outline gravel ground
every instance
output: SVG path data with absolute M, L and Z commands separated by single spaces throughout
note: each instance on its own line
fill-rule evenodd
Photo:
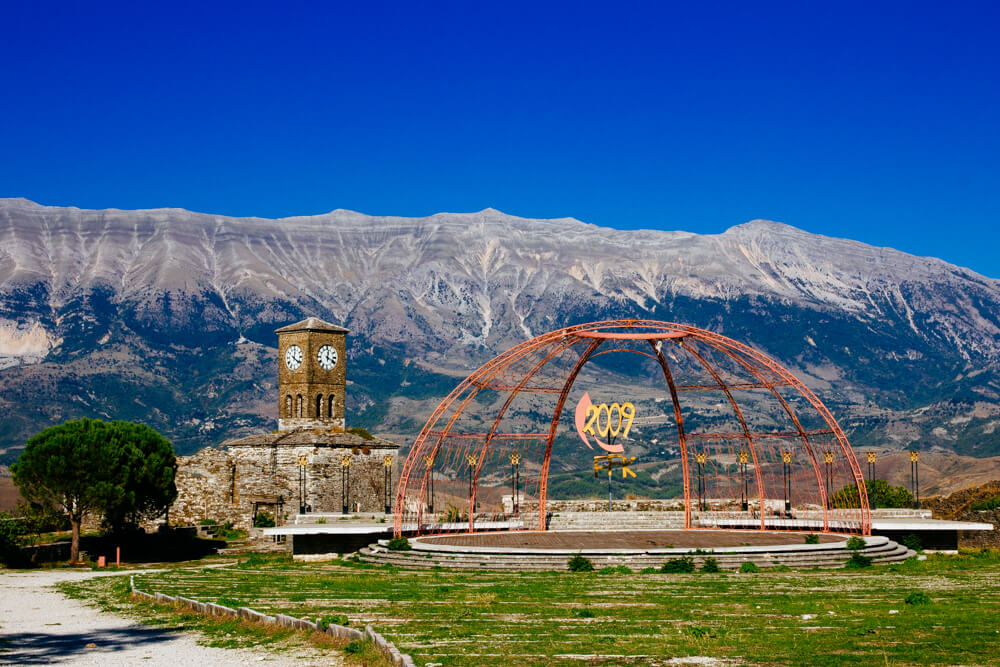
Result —
M 51 586 L 59 582 L 72 581 L 111 574 L 88 571 L 60 570 L 38 570 L 26 572 L 0 572 L 0 664 L 143 665 L 197 666 L 254 664 L 285 665 L 340 664 L 340 656 L 335 653 L 274 653 L 263 650 L 213 648 L 199 645 L 195 635 L 180 634 L 138 624 L 133 621 L 96 610 L 80 601 L 67 598 Z

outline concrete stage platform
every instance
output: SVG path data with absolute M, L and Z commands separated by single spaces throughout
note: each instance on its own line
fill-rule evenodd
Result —
M 739 569 L 744 562 L 751 562 L 762 568 L 785 566 L 796 568 L 826 567 L 841 568 L 852 554 L 846 545 L 851 536 L 844 534 L 820 534 L 818 544 L 805 544 L 806 533 L 757 531 L 693 529 L 651 530 L 583 531 L 542 531 L 425 536 L 410 538 L 410 551 L 389 551 L 386 539 L 360 550 L 362 561 L 377 564 L 391 564 L 399 567 L 531 571 L 566 570 L 569 558 L 577 553 L 585 556 L 598 568 L 623 565 L 635 571 L 647 568 L 660 568 L 667 560 L 691 556 L 698 567 L 708 558 L 714 558 L 721 569 Z M 861 553 L 878 563 L 901 562 L 915 555 L 913 551 L 885 537 L 867 536 Z
M 476 522 L 476 529 L 484 532 L 471 535 L 465 532 L 469 524 L 435 524 L 434 529 L 445 534 L 415 538 L 431 550 L 433 545 L 470 546 L 511 549 L 536 548 L 562 548 L 577 551 L 587 548 L 584 543 L 572 543 L 573 535 L 580 535 L 599 549 L 650 548 L 657 546 L 651 541 L 662 539 L 654 533 L 670 533 L 671 539 L 659 543 L 688 549 L 727 548 L 723 542 L 729 534 L 743 536 L 737 544 L 744 546 L 779 546 L 785 540 L 802 543 L 804 533 L 818 533 L 822 544 L 847 539 L 834 533 L 821 533 L 822 523 L 799 519 L 789 520 L 789 525 L 774 526 L 782 530 L 758 531 L 759 519 L 726 518 L 724 525 L 687 531 L 676 528 L 680 512 L 661 512 L 664 529 L 644 527 L 649 525 L 648 515 L 642 529 L 629 531 L 626 517 L 609 517 L 608 513 L 588 512 L 590 523 L 602 518 L 612 519 L 609 526 L 597 525 L 580 530 L 517 531 L 521 524 L 516 521 Z M 293 524 L 262 530 L 265 536 L 285 536 L 291 541 L 293 554 L 348 553 L 392 536 L 392 515 L 299 515 Z M 909 511 L 911 516 L 883 516 L 873 513 L 872 533 L 898 543 L 915 535 L 924 549 L 931 551 L 957 552 L 960 532 L 994 530 L 993 524 L 930 519 L 925 511 Z M 620 543 L 625 533 L 638 542 L 630 546 Z M 562 541 L 563 547 L 557 547 L 554 541 Z

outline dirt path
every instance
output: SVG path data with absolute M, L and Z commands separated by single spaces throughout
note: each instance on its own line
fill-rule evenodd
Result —
M 254 664 L 283 665 L 338 664 L 340 656 L 336 654 L 298 656 L 272 653 L 264 650 L 211 648 L 197 644 L 196 637 L 141 625 L 133 621 L 96 610 L 80 601 L 67 598 L 51 586 L 62 581 L 74 581 L 111 574 L 86 571 L 60 570 L 38 570 L 27 572 L 0 572 L 0 664 L 143 665 L 197 666 Z

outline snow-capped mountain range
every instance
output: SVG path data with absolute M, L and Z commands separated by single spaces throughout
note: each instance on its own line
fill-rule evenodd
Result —
M 171 209 L 132 211 L 46 207 L 21 199 L 0 199 L 0 397 L 0 461 L 11 459 L 27 436 L 47 425 L 78 415 L 141 419 L 163 430 L 184 452 L 274 421 L 274 328 L 311 315 L 348 326 L 353 359 L 355 422 L 404 435 L 426 415 L 408 413 L 444 394 L 457 379 L 493 355 L 529 337 L 576 322 L 623 316 L 686 322 L 751 343 L 787 364 L 836 406 L 858 440 L 901 446 L 917 442 L 980 456 L 1000 452 L 1000 379 L 1000 282 L 943 261 L 808 233 L 784 224 L 759 220 L 737 225 L 718 235 L 606 229 L 572 219 L 537 220 L 514 217 L 492 209 L 466 214 L 443 213 L 423 218 L 374 217 L 343 210 L 315 216 L 277 219 L 235 218 Z

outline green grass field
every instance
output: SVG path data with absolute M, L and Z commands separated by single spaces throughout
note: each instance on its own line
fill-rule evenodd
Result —
M 294 564 L 285 559 L 253 557 L 232 568 L 202 570 L 189 568 L 136 576 L 136 585 L 142 589 L 299 616 L 342 615 L 359 628 L 370 623 L 421 665 L 431 662 L 447 665 L 662 664 L 669 658 L 704 656 L 745 664 L 950 664 L 983 665 L 1000 663 L 1000 552 L 988 551 L 853 571 L 835 570 L 793 572 L 665 574 L 527 573 L 420 571 L 364 567 L 350 563 Z M 122 586 L 96 580 L 75 585 L 77 595 L 88 591 L 109 604 L 122 601 Z

